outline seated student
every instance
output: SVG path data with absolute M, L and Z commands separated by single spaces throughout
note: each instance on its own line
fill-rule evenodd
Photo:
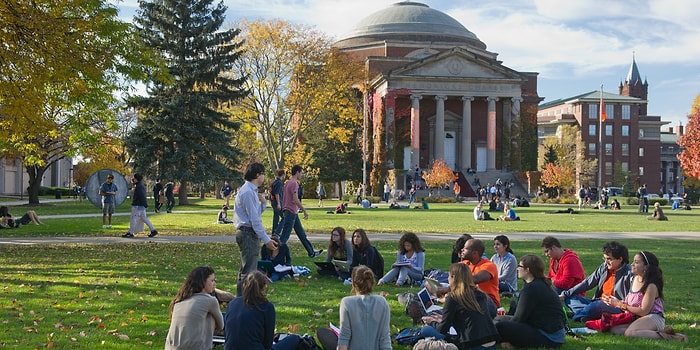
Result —
M 621 300 L 625 298 L 630 289 L 631 279 L 633 275 L 628 264 L 629 258 L 627 246 L 615 241 L 604 243 L 602 249 L 604 262 L 588 277 L 570 289 L 562 291 L 559 295 L 560 299 L 574 312 L 572 319 L 576 321 L 586 321 L 600 318 L 603 312 L 613 314 L 622 313 L 620 309 L 608 305 L 601 299 L 609 296 L 613 296 Z M 597 286 L 593 299 L 579 295 Z
M 424 251 L 417 235 L 409 232 L 402 235 L 398 243 L 398 249 L 396 261 L 392 266 L 389 272 L 378 280 L 378 285 L 386 284 L 395 281 L 396 286 L 401 286 L 408 282 L 409 278 L 413 281 L 419 281 L 423 280 L 423 274 L 425 258 Z
M 494 199 L 496 198 L 492 198 L 490 202 L 489 203 L 489 212 L 495 212 L 500 211 L 498 207 L 499 207 L 499 203 Z
M 334 260 L 346 261 L 351 262 L 353 257 L 353 251 L 351 242 L 346 237 L 346 230 L 342 227 L 334 227 L 331 232 L 331 236 L 329 240 L 327 254 L 325 261 L 330 262 Z M 335 274 L 344 280 L 350 277 L 349 272 L 339 271 L 336 267 Z M 318 269 L 318 273 L 322 275 L 328 275 L 333 274 L 331 271 Z
M 233 222 L 232 220 L 228 219 L 227 214 L 228 209 L 229 211 L 229 207 L 225 205 L 223 205 L 218 215 L 218 220 L 216 221 L 220 224 L 232 224 Z
M 372 207 L 371 202 L 366 198 L 362 200 L 361 203 L 362 208 L 366 208 L 364 209 L 371 208 L 375 208 L 377 207 Z
M 621 208 L 621 206 L 619 202 L 616 198 L 614 198 L 611 203 L 611 206 L 613 210 L 620 210 Z
M 351 273 L 358 265 L 364 265 L 370 268 L 373 272 L 375 276 L 384 276 L 384 261 L 382 256 L 376 247 L 372 246 L 366 232 L 362 229 L 356 229 L 352 235 L 352 243 L 353 249 L 352 260 L 350 265 Z
M 474 220 L 494 220 L 490 215 L 488 212 L 483 210 L 483 203 L 479 201 L 473 211 Z
M 584 268 L 577 254 L 569 249 L 563 249 L 559 240 L 552 236 L 547 236 L 542 240 L 541 247 L 544 255 L 550 258 L 549 269 L 547 276 L 551 281 L 554 288 L 557 294 L 572 288 L 585 279 Z
M 506 203 L 504 208 L 503 210 L 505 215 L 501 215 L 497 220 L 504 221 L 517 221 L 521 219 L 516 215 L 516 214 L 514 210 L 511 207 L 509 203 Z
M 375 279 L 373 272 L 366 266 L 360 265 L 352 271 L 352 291 L 355 295 L 345 297 L 341 300 L 339 312 L 340 316 L 340 323 L 339 332 L 337 336 L 328 328 L 318 328 L 317 337 L 325 349 L 352 350 L 392 350 L 390 331 L 390 308 L 384 296 L 371 294 Z
M 170 304 L 171 322 L 165 343 L 165 350 L 186 349 L 213 349 L 213 337 L 215 330 L 222 330 L 224 326 L 223 319 L 217 299 L 210 295 L 215 289 L 215 281 L 214 270 L 207 266 L 200 266 L 191 271 Z
M 451 260 L 451 263 L 455 263 L 463 261 L 462 256 L 462 250 L 465 244 L 468 240 L 473 239 L 473 237 L 469 234 L 462 234 L 455 242 L 453 245 Z
M 445 298 L 442 314 L 431 314 L 422 318 L 425 325 L 421 330 L 421 336 L 425 338 L 432 337 L 445 340 L 458 346 L 459 349 L 496 349 L 496 343 L 500 337 L 487 310 L 490 299 L 475 286 L 470 270 L 465 264 L 455 263 L 450 266 L 448 279 L 450 287 L 450 291 Z M 458 333 L 454 336 L 448 334 L 451 327 Z
M 672 205 L 672 210 L 676 210 L 681 209 L 681 206 L 679 201 L 677 200 L 675 200 Z
M 648 220 L 652 220 L 667 221 L 668 217 L 664 215 L 664 214 L 659 202 L 655 202 L 657 203 L 654 203 L 654 209 L 652 215 L 647 217 Z
M 271 261 L 273 266 L 281 265 L 284 266 L 292 266 L 292 265 L 289 247 L 285 243 L 281 243 L 277 236 L 273 236 L 271 239 L 277 243 L 276 247 L 271 251 L 266 244 L 261 247 L 261 259 Z M 282 279 L 289 278 L 292 273 L 292 270 L 280 272 L 274 270 L 269 277 L 274 282 Z
M 391 209 L 403 209 L 407 207 L 402 206 L 397 202 L 394 200 L 393 200 L 389 207 Z
M 17 228 L 22 225 L 26 225 L 32 222 L 37 225 L 43 225 L 35 211 L 29 210 L 20 218 L 16 218 L 11 215 L 7 206 L 0 206 L 0 228 Z
M 429 205 L 425 197 L 422 197 L 421 200 L 421 205 L 419 206 L 415 206 L 414 209 L 418 209 L 427 210 L 429 209 Z
M 517 291 L 517 260 L 510 246 L 510 241 L 508 237 L 504 235 L 499 235 L 494 238 L 494 247 L 495 253 L 490 259 L 497 267 L 498 271 L 499 289 L 499 293 L 511 293 Z
M 521 258 L 518 268 L 518 277 L 524 280 L 525 284 L 521 290 L 515 315 L 511 317 L 503 316 L 503 320 L 497 322 L 496 327 L 501 337 L 501 346 L 505 348 L 516 347 L 538 348 L 542 347 L 551 348 L 559 348 L 565 341 L 565 316 L 557 295 L 552 288 L 550 280 L 545 277 L 544 272 L 545 265 L 543 259 L 536 255 L 526 255 Z
M 233 299 L 228 305 L 225 320 L 225 327 L 226 341 L 224 345 L 224 350 L 270 349 L 275 350 L 294 350 L 299 344 L 301 338 L 293 333 L 273 345 L 276 323 L 276 313 L 274 305 L 267 298 L 270 280 L 261 272 L 256 270 L 247 274 L 242 284 L 242 296 Z

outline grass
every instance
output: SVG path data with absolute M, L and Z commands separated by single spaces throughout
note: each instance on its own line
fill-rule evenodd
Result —
M 169 325 L 168 305 L 184 277 L 196 265 L 209 265 L 215 268 L 218 288 L 233 290 L 240 252 L 235 244 L 124 243 L 105 245 L 72 245 L 0 246 L 1 261 L 0 274 L 0 320 L 2 327 L 0 347 L 23 349 L 37 348 L 106 349 L 141 349 L 162 348 Z M 665 304 L 667 323 L 690 337 L 690 343 L 683 344 L 669 341 L 632 339 L 604 334 L 589 336 L 582 340 L 568 339 L 563 349 L 674 349 L 698 348 L 700 334 L 695 327 L 700 309 L 697 292 L 700 288 L 700 280 L 695 276 L 700 258 L 692 254 L 670 254 L 674 252 L 687 251 L 687 241 L 670 241 L 631 240 L 625 242 L 632 252 L 642 249 L 652 251 L 660 257 L 665 278 Z M 314 275 L 273 283 L 268 296 L 277 307 L 277 331 L 313 334 L 317 328 L 332 322 L 338 324 L 338 300 L 350 293 L 349 288 L 336 279 Z M 600 264 L 602 240 L 581 239 L 565 241 L 567 247 L 571 247 L 579 254 L 588 274 Z M 374 291 L 385 296 L 389 302 L 392 313 L 392 332 L 412 324 L 395 297 L 397 293 L 418 288 L 381 286 Z M 452 240 L 426 242 L 426 267 L 447 268 Z M 541 254 L 538 241 L 515 241 L 512 246 L 518 256 L 528 253 Z M 313 266 L 300 245 L 293 242 L 291 247 L 295 265 Z M 395 254 L 395 242 L 375 242 L 389 263 Z
M 374 234 L 390 232 L 471 233 L 556 232 L 635 232 L 639 231 L 660 232 L 691 232 L 696 230 L 699 210 L 684 211 L 671 211 L 669 207 L 664 208 L 669 218 L 668 222 L 646 220 L 647 214 L 638 214 L 636 206 L 624 206 L 621 211 L 585 209 L 576 215 L 566 214 L 544 214 L 554 211 L 571 207 L 566 205 L 545 205 L 535 204 L 528 208 L 517 208 L 517 212 L 523 221 L 516 222 L 474 221 L 472 217 L 473 204 L 431 204 L 431 209 L 427 211 L 410 209 L 400 210 L 390 210 L 385 206 L 375 209 L 363 209 L 350 205 L 351 214 L 325 214 L 336 206 L 337 201 L 326 201 L 326 208 L 313 207 L 315 201 L 307 200 L 309 219 L 302 222 L 309 233 L 328 233 L 332 227 L 341 226 L 350 229 L 361 227 Z M 88 202 L 69 201 L 54 205 L 45 205 L 33 208 L 41 218 L 50 215 L 76 215 L 71 218 L 50 218 L 45 220 L 47 225 L 39 226 L 29 225 L 18 230 L 2 230 L 2 236 L 91 236 L 114 235 L 128 231 L 130 206 L 126 203 L 117 208 L 118 215 L 113 218 L 115 229 L 108 231 L 101 229 L 101 217 L 78 217 L 76 214 L 100 214 L 100 210 Z M 214 224 L 222 200 L 208 199 L 193 199 L 189 206 L 177 206 L 172 214 L 154 214 L 149 211 L 149 217 L 160 233 L 167 235 L 218 235 L 233 234 L 232 226 Z M 272 219 L 271 209 L 263 214 L 263 222 L 269 230 Z M 23 206 L 9 208 L 17 217 L 30 208 Z
M 239 263 L 239 250 L 235 244 L 129 242 L 104 245 L 0 245 L 0 347 L 23 349 L 46 348 L 97 349 L 162 349 L 169 325 L 168 305 L 187 273 L 197 265 L 210 265 L 215 269 L 219 288 L 233 290 Z M 431 204 L 431 211 L 378 209 L 362 210 L 351 206 L 349 215 L 327 215 L 324 208 L 310 208 L 310 219 L 303 224 L 310 232 L 327 233 L 334 226 L 367 228 L 389 266 L 395 255 L 397 242 L 379 241 L 382 232 L 445 233 L 445 240 L 423 242 L 426 249 L 426 268 L 448 268 L 454 233 L 465 232 L 487 234 L 505 232 L 511 239 L 517 257 L 530 253 L 542 255 L 538 241 L 518 239 L 518 232 L 583 232 L 581 239 L 568 239 L 562 242 L 578 253 L 588 274 L 601 263 L 600 248 L 605 241 L 604 232 L 639 231 L 671 232 L 697 230 L 697 211 L 668 212 L 671 222 L 649 222 L 633 208 L 625 206 L 621 212 L 587 210 L 577 215 L 560 214 L 548 215 L 541 212 L 567 208 L 553 205 L 517 209 L 522 222 L 475 222 L 471 215 L 472 204 Z M 696 275 L 700 257 L 689 247 L 697 241 L 677 240 L 624 240 L 630 251 L 650 250 L 659 256 L 665 279 L 665 307 L 668 324 L 689 336 L 690 343 L 625 338 L 606 334 L 587 336 L 582 340 L 568 339 L 563 349 L 697 349 L 700 344 L 696 323 L 700 317 L 700 280 Z M 313 275 L 274 283 L 268 295 L 277 308 L 279 332 L 311 333 L 330 322 L 338 323 L 338 305 L 341 298 L 350 294 L 349 288 L 336 279 Z M 232 226 L 213 224 L 220 200 L 193 200 L 193 206 L 176 207 L 173 214 L 149 215 L 163 235 L 232 235 Z M 100 217 L 48 218 L 43 226 L 28 225 L 19 229 L 0 231 L 3 236 L 92 236 L 115 235 L 127 229 L 129 216 L 115 216 L 116 230 L 106 232 L 102 230 Z M 412 325 L 396 298 L 396 293 L 417 288 L 382 286 L 374 290 L 389 300 L 392 313 L 392 332 Z M 41 216 L 100 212 L 89 203 L 71 201 L 52 206 L 33 207 Z M 290 244 L 295 265 L 314 266 L 299 243 Z M 19 214 L 28 207 L 11 207 L 11 212 Z M 263 219 L 268 226 L 272 216 L 268 210 Z M 117 211 L 125 213 L 129 205 L 122 205 Z M 409 349 L 395 345 L 395 349 Z

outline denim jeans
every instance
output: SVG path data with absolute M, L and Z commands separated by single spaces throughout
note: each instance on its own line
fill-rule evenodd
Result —
M 602 301 L 598 300 L 593 301 L 589 299 L 576 295 L 564 301 L 574 313 L 572 320 L 579 322 L 588 320 L 599 319 L 604 311 L 613 314 L 617 314 L 623 311 L 620 309 L 606 304 Z
M 306 233 L 302 225 L 297 213 L 292 213 L 285 210 L 283 213 L 283 218 L 281 231 L 280 236 L 280 241 L 283 243 L 287 243 L 291 235 L 292 228 L 295 232 L 300 241 L 307 251 L 308 255 L 312 256 L 314 252 L 313 247 L 309 240 L 307 238 Z
M 403 285 L 409 277 L 415 281 L 423 280 L 424 277 L 422 273 L 411 269 L 408 267 L 395 267 L 390 270 L 387 274 L 380 279 L 382 284 L 386 284 L 395 280 L 397 285 Z

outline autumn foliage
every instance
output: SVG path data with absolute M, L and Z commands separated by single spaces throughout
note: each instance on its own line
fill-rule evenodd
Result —
M 700 106 L 694 105 L 691 113 L 688 118 L 684 135 L 680 137 L 678 144 L 683 148 L 682 152 L 678 155 L 680 161 L 686 175 L 700 180 Z
M 574 175 L 572 170 L 568 168 L 562 167 L 556 164 L 552 163 L 547 163 L 541 177 L 541 181 L 546 187 L 553 188 L 557 188 L 558 197 L 561 193 L 561 189 L 570 188 L 574 186 Z
M 432 167 L 428 173 L 423 176 L 424 179 L 428 187 L 433 188 L 438 188 L 438 197 L 439 195 L 439 189 L 444 187 L 457 180 L 457 176 L 449 166 L 442 159 L 438 159 L 433 162 Z

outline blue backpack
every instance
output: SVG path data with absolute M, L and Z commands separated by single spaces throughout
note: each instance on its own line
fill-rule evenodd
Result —
M 399 333 L 394 336 L 394 342 L 399 345 L 413 345 L 417 343 L 421 338 L 421 328 L 404 328 L 399 331 Z

